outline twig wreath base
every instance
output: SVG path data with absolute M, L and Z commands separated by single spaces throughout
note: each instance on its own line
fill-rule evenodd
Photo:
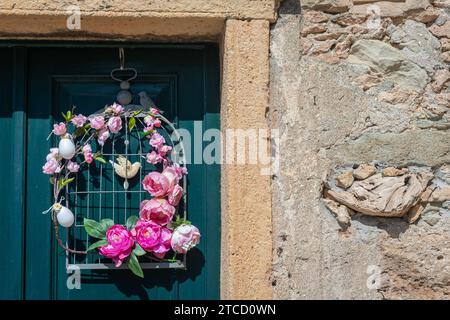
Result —
M 111 259 L 117 267 L 125 263 L 134 274 L 140 277 L 144 276 L 138 258 L 145 255 L 152 260 L 160 262 L 175 262 L 178 254 L 184 254 L 199 243 L 200 231 L 187 220 L 178 214 L 178 208 L 185 191 L 179 182 L 188 174 L 186 168 L 173 161 L 171 155 L 173 145 L 169 145 L 158 130 L 163 125 L 161 113 L 156 107 L 148 110 L 128 110 L 115 102 L 112 106 L 106 106 L 103 112 L 87 117 L 81 114 L 74 115 L 74 109 L 63 114 L 65 121 L 54 125 L 51 135 L 59 137 L 58 147 L 51 148 L 42 169 L 45 174 L 50 175 L 50 182 L 53 186 L 54 205 L 42 213 L 51 213 L 56 239 L 60 247 L 73 254 L 86 255 L 96 253 Z M 142 124 L 143 130 L 139 132 L 141 138 L 148 140 L 149 150 L 145 157 L 147 162 L 158 168 L 148 173 L 142 181 L 142 187 L 152 198 L 141 201 L 138 215 L 130 215 L 125 224 L 117 224 L 111 219 L 103 219 L 99 221 L 84 218 L 83 225 L 88 235 L 97 240 L 84 251 L 73 249 L 64 244 L 59 232 L 60 226 L 70 228 L 74 223 L 74 215 L 68 207 L 70 202 L 62 196 L 63 190 L 67 192 L 76 175 L 96 162 L 107 163 L 102 153 L 103 147 L 113 135 L 118 134 L 123 130 L 132 130 L 138 122 Z M 109 161 L 113 167 L 114 173 L 124 179 L 124 191 L 128 190 L 128 179 L 132 179 L 140 169 L 140 162 L 132 164 L 125 155 L 117 157 L 117 163 Z M 93 151 L 95 139 L 100 150 Z M 172 251 L 173 257 L 169 259 L 165 258 Z M 65 199 L 65 206 L 61 204 Z

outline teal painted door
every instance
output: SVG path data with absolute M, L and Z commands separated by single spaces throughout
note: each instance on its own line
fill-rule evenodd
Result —
M 109 76 L 110 71 L 118 66 L 118 50 L 114 45 L 94 46 L 67 45 L 63 46 L 0 46 L 0 58 L 3 62 L 0 77 L 0 148 L 1 152 L 0 191 L 1 210 L 0 235 L 2 254 L 0 266 L 0 298 L 9 299 L 219 299 L 220 247 L 220 165 L 188 164 L 188 217 L 202 231 L 202 241 L 196 250 L 192 250 L 187 257 L 187 270 L 145 270 L 145 279 L 139 279 L 126 270 L 82 270 L 81 289 L 68 289 L 66 284 L 65 253 L 56 245 L 50 218 L 40 213 L 51 205 L 51 187 L 41 169 L 51 141 L 46 140 L 54 122 L 61 120 L 61 112 L 75 105 L 80 113 L 89 114 L 113 102 L 119 86 Z M 218 50 L 214 45 L 144 46 L 125 46 L 126 65 L 138 69 L 138 78 L 132 82 L 132 93 L 146 90 L 159 108 L 165 111 L 165 116 L 180 127 L 189 130 L 194 138 L 194 121 L 201 121 L 203 131 L 212 128 L 219 128 L 219 73 Z

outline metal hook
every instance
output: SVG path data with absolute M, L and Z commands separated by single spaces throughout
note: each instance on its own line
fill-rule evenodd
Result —
M 123 48 L 119 48 L 119 57 L 120 65 L 120 69 L 123 70 L 124 68 L 125 57 L 124 50 Z

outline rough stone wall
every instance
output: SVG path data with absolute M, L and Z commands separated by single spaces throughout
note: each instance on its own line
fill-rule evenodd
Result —
M 284 0 L 281 5 L 277 22 L 272 26 L 270 49 L 270 126 L 280 130 L 280 172 L 273 177 L 273 266 L 272 283 L 275 298 L 392 299 L 450 299 L 450 216 L 446 200 L 435 203 L 412 224 L 406 218 L 374 217 L 354 212 L 348 228 L 342 228 L 335 216 L 324 204 L 322 194 L 331 173 L 343 167 L 355 168 L 362 163 L 376 164 L 377 168 L 394 167 L 419 167 L 434 172 L 445 171 L 450 160 L 450 55 L 450 2 L 446 0 L 375 1 L 371 0 Z M 448 176 L 440 174 L 428 183 L 448 184 Z

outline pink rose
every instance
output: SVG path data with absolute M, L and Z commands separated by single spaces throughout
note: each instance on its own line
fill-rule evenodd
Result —
M 169 189 L 169 180 L 159 172 L 150 172 L 150 173 L 146 175 L 142 182 L 143 186 L 144 189 L 149 192 L 152 196 L 156 197 L 165 196 L 167 193 Z
M 156 108 L 154 107 L 150 109 L 151 113 L 155 115 L 160 113 L 160 111 Z
M 114 117 L 112 117 L 108 120 L 107 125 L 112 133 L 117 133 L 121 130 L 122 126 L 122 121 L 120 117 L 116 116 Z
M 59 173 L 61 170 L 59 162 L 54 158 L 50 158 L 45 164 L 42 168 L 43 169 L 43 173 L 48 174 L 50 174 Z
M 158 149 L 165 143 L 165 140 L 163 136 L 156 132 L 151 136 L 150 143 L 150 145 L 155 148 Z
M 175 185 L 175 186 L 168 196 L 168 201 L 172 206 L 176 206 L 178 205 L 180 200 L 183 195 L 183 189 L 181 186 L 177 185 Z
M 154 117 L 147 115 L 149 116 L 145 116 L 144 119 L 144 123 L 148 126 L 153 126 Z
M 175 208 L 171 205 L 169 203 L 166 199 L 160 198 L 154 198 L 150 200 L 145 200 L 141 202 L 140 211 L 140 217 L 145 220 L 150 220 L 160 225 L 165 225 L 172 220 L 173 216 L 175 212 Z
M 152 164 L 154 165 L 162 161 L 162 159 L 161 155 L 154 151 L 147 153 L 146 158 L 147 162 Z
M 112 103 L 114 104 L 110 106 L 110 107 L 114 114 L 115 113 L 117 115 L 121 115 L 124 111 L 124 109 L 122 105 L 116 103 Z
M 70 161 L 69 161 L 66 166 L 69 171 L 73 173 L 74 173 L 78 172 L 80 167 L 76 162 Z
M 160 147 L 159 150 L 158 150 L 161 156 L 164 157 L 172 150 L 172 147 L 167 145 L 164 145 Z
M 154 127 L 158 127 L 157 128 L 161 127 L 161 120 L 159 119 L 155 119 L 153 123 Z
M 87 144 L 85 145 L 84 145 L 82 149 L 85 161 L 89 164 L 92 163 L 93 159 L 92 150 L 91 145 Z
M 53 133 L 56 135 L 60 136 L 64 135 L 67 131 L 67 129 L 65 123 L 61 122 L 58 124 L 54 124 Z
M 158 245 L 157 246 L 153 248 L 153 254 L 159 258 L 163 258 L 167 251 L 169 251 L 171 247 L 172 230 L 168 229 L 168 228 L 163 226 L 161 229 L 160 241 Z
M 145 250 L 149 252 L 153 252 L 158 257 L 162 258 L 166 252 L 170 250 L 170 241 L 172 233 L 170 229 L 161 226 L 151 221 L 139 220 L 137 223 L 133 232 L 135 234 L 135 238 L 139 245 Z
M 77 127 L 82 127 L 85 123 L 87 121 L 87 117 L 83 116 L 82 114 L 78 114 L 78 115 L 73 118 L 72 118 L 71 122 Z
M 98 131 L 98 136 L 97 140 L 100 146 L 103 146 L 106 140 L 109 138 L 110 134 L 107 128 L 103 128 Z
M 105 124 L 105 121 L 103 116 L 99 115 L 94 117 L 93 117 L 90 119 L 91 127 L 97 130 L 99 130 L 103 128 Z
M 174 230 L 171 240 L 171 246 L 174 251 L 178 253 L 182 253 L 185 254 L 189 250 L 196 246 L 199 242 L 200 238 L 200 232 L 196 227 L 192 225 L 188 225 L 184 224 L 185 225 L 181 225 Z
M 170 192 L 178 183 L 180 179 L 180 177 L 174 167 L 169 166 L 165 168 L 161 174 L 166 177 L 169 183 L 168 191 Z
M 104 256 L 112 259 L 115 263 L 117 268 L 120 266 L 125 258 L 129 256 L 132 250 L 133 250 L 134 242 L 131 232 L 121 225 L 114 225 L 108 229 L 106 233 L 108 244 L 103 246 L 99 247 L 99 253 Z
M 52 148 L 51 147 L 50 152 L 46 157 L 46 161 L 49 161 L 50 159 L 58 157 L 59 153 L 59 149 L 57 148 Z

